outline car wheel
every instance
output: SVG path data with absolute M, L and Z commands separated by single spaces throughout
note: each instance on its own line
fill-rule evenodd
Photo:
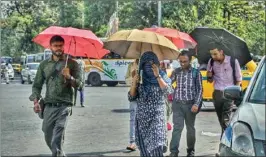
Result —
M 32 82 L 30 78 L 30 76 L 28 76 L 28 83 L 31 84 L 32 84 Z
M 102 84 L 101 78 L 99 74 L 95 72 L 91 73 L 90 73 L 88 77 L 89 83 L 93 86 L 102 86 L 103 82 Z

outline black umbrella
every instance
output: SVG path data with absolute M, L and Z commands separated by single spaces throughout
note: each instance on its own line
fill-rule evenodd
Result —
M 223 50 L 226 55 L 232 56 L 235 58 L 237 58 L 241 66 L 243 66 L 247 63 L 252 60 L 249 50 L 245 41 L 242 39 L 231 33 L 225 29 L 208 28 L 204 27 L 198 27 L 193 30 L 190 34 L 193 39 L 198 43 L 196 49 L 197 53 L 197 57 L 199 61 L 200 64 L 205 63 L 207 64 L 209 59 L 211 58 L 210 53 L 210 49 L 212 49 L 214 44 L 219 44 L 221 49 Z

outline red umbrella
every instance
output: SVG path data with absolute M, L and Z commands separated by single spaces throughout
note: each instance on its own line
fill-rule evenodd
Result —
M 166 37 L 170 40 L 175 44 L 177 48 L 182 49 L 194 49 L 197 44 L 197 43 L 189 34 L 182 32 L 179 31 L 174 29 L 158 27 L 154 27 L 156 28 L 144 28 L 145 31 L 148 31 L 155 32 L 162 35 Z
M 109 50 L 102 48 L 98 50 L 95 49 L 96 52 L 97 50 L 97 53 L 89 53 L 89 57 L 88 54 L 83 53 L 83 54 L 76 55 L 76 57 L 86 57 L 95 59 L 99 59 L 103 57 L 110 52 Z
M 36 36 L 33 40 L 36 43 L 44 47 L 45 48 L 49 48 L 50 44 L 49 42 L 50 42 L 51 37 L 55 35 L 59 35 L 63 37 L 65 41 L 65 44 L 64 49 L 65 53 L 69 54 L 73 56 L 86 56 L 90 58 L 100 58 L 104 56 L 104 55 L 109 52 L 103 50 L 103 43 L 94 33 L 89 30 L 75 29 L 77 28 L 67 27 L 67 28 L 55 26 L 51 26 Z

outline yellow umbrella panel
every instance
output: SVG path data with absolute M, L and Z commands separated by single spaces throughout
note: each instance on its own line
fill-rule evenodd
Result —
M 179 52 L 176 46 L 168 39 L 163 36 L 156 33 L 134 29 L 135 30 L 123 30 L 116 33 L 109 37 L 105 43 L 104 47 L 109 50 L 120 55 L 121 56 L 125 58 L 134 59 L 140 58 L 141 54 L 147 51 L 152 51 L 158 56 L 159 60 L 166 60 L 177 59 Z

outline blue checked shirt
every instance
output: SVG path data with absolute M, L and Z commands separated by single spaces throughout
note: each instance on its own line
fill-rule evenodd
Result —
M 197 74 L 195 78 L 193 78 L 193 71 L 191 66 L 189 69 L 190 70 L 185 71 L 181 69 L 178 68 L 173 71 L 171 75 L 171 78 L 172 82 L 177 82 L 177 85 L 175 89 L 174 90 L 175 95 L 174 96 L 174 100 L 191 101 L 193 101 L 195 105 L 199 105 L 202 99 L 203 88 L 202 87 L 202 77 L 200 72 L 197 72 Z M 180 71 L 177 73 L 175 72 Z

